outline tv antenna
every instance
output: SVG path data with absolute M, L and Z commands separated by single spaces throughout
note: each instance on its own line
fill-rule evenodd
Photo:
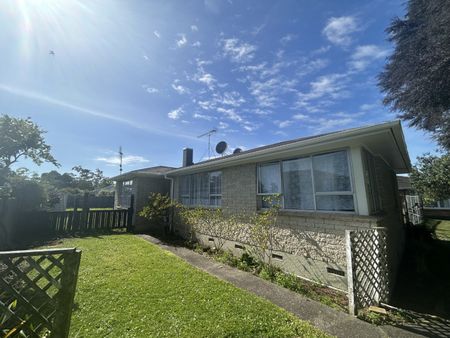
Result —
M 218 131 L 216 130 L 218 129 L 214 128 L 209 131 L 205 133 L 198 136 L 198 138 L 199 138 L 203 137 L 208 136 L 208 158 L 211 158 L 211 135 L 212 135 Z
M 119 164 L 119 168 L 120 174 L 122 174 L 123 168 L 122 163 L 123 165 L 123 155 L 122 148 L 120 145 L 119 150 L 119 160 L 120 160 Z

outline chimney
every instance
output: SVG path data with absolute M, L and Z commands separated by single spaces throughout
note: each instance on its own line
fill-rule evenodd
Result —
M 183 151 L 183 161 L 182 166 L 185 167 L 192 165 L 193 165 L 193 149 L 191 148 L 184 148 Z

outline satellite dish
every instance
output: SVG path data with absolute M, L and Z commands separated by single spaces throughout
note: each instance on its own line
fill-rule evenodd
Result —
M 223 154 L 227 148 L 227 143 L 224 141 L 219 142 L 216 146 L 216 152 L 219 154 Z
M 233 152 L 233 154 L 237 154 L 242 152 L 242 149 L 240 148 L 236 148 Z

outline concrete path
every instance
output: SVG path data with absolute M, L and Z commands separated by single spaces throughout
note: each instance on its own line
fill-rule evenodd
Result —
M 154 237 L 147 235 L 138 235 L 138 236 L 171 252 L 188 262 L 188 263 L 236 286 L 266 299 L 284 309 L 294 314 L 301 319 L 309 322 L 314 326 L 329 334 L 339 337 L 354 337 L 363 338 L 394 337 L 398 338 L 409 337 L 424 337 L 392 326 L 375 326 L 349 315 L 303 296 L 273 283 L 264 280 L 250 273 L 246 272 L 221 264 L 184 247 L 176 246 L 165 243 Z

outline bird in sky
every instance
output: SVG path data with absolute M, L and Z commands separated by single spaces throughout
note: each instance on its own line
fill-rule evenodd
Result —
M 55 55 L 55 52 L 52 50 L 50 50 L 49 53 L 51 55 Z

